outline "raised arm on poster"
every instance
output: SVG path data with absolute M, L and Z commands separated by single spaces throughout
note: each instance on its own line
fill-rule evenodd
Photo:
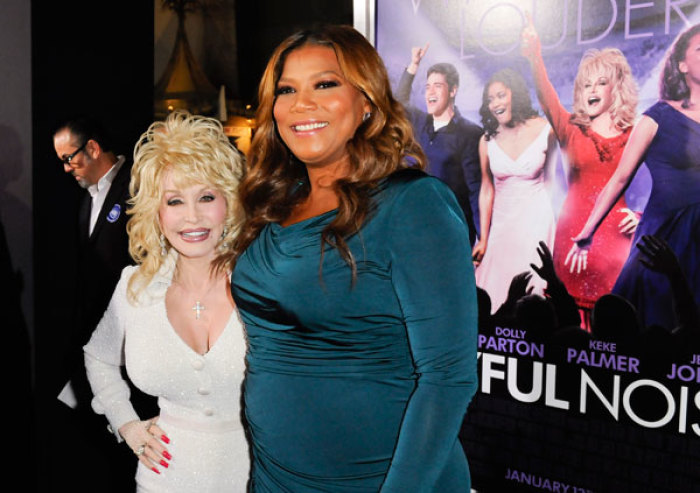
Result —
M 569 168 L 567 175 L 568 191 L 559 215 L 553 252 L 556 270 L 581 309 L 591 309 L 598 298 L 611 291 L 629 253 L 631 238 L 638 224 L 638 214 L 629 209 L 622 194 L 617 195 L 610 208 L 616 210 L 600 224 L 600 231 L 595 242 L 571 244 L 571 239 L 579 233 L 595 204 L 597 194 L 617 169 L 636 117 L 637 89 L 629 64 L 620 50 L 613 48 L 589 50 L 582 56 L 574 81 L 573 107 L 571 113 L 563 107 L 549 77 L 542 57 L 540 39 L 530 16 L 521 36 L 521 53 L 530 63 L 540 105 L 554 129 L 562 149 L 566 151 Z
M 609 48 L 601 51 L 589 51 L 584 55 L 576 77 L 574 100 L 574 115 L 568 113 L 561 104 L 556 91 L 549 80 L 541 53 L 541 44 L 530 15 L 528 13 L 526 26 L 522 34 L 521 53 L 527 58 L 531 65 L 539 99 L 543 109 L 554 126 L 562 147 L 569 145 L 571 139 L 569 123 L 578 124 L 583 130 L 582 134 L 595 148 L 601 162 L 609 161 L 612 165 L 613 158 L 606 146 L 610 147 L 608 140 L 623 136 L 623 141 L 616 143 L 616 147 L 623 148 L 627 139 L 628 129 L 632 126 L 636 101 L 636 91 L 626 91 L 624 78 L 631 78 L 631 72 L 624 56 L 619 50 Z M 580 245 L 574 244 L 567 255 L 563 265 L 569 265 L 569 272 L 578 274 L 588 268 L 588 252 L 590 245 Z M 639 215 L 621 203 L 617 210 L 623 216 L 618 221 L 617 228 L 620 233 L 628 237 L 634 233 L 639 220 Z M 610 64 L 619 67 L 623 76 L 616 80 L 602 67 L 606 61 Z M 579 145 L 577 149 L 569 149 L 570 157 L 580 158 L 578 151 L 586 152 L 585 145 Z M 572 167 L 577 167 L 584 164 L 574 161 Z M 588 189 L 591 184 L 581 183 L 583 188 Z M 616 104 L 615 100 L 623 99 L 623 104 Z M 566 218 L 566 212 L 572 212 L 564 210 L 562 216 Z M 632 106 L 632 111 L 623 106 Z M 576 212 L 580 215 L 580 206 Z M 625 111 L 618 111 L 621 106 Z M 624 104 L 625 97 L 628 104 Z
M 429 47 L 429 41 L 422 47 L 413 47 L 411 51 L 411 62 L 406 69 L 409 74 L 416 75 L 419 66 L 422 59 L 425 55 Z

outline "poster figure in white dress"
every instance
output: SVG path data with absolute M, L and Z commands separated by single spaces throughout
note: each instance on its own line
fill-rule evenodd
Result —
M 504 69 L 494 73 L 485 86 L 480 112 L 485 133 L 480 142 L 479 149 L 482 177 L 479 205 L 481 220 L 481 236 L 473 251 L 473 257 L 478 266 L 476 273 L 476 283 L 490 295 L 492 308 L 496 311 L 506 299 L 511 281 L 515 275 L 530 270 L 530 263 L 539 264 L 537 248 L 541 240 L 551 249 L 554 240 L 555 220 L 548 188 L 556 152 L 556 140 L 550 125 L 533 109 L 525 82 L 521 75 L 511 69 Z M 532 275 L 529 282 L 533 293 L 542 294 L 546 283 L 538 275 Z

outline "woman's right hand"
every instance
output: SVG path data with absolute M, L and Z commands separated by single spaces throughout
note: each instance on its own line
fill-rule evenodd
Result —
M 541 49 L 541 44 L 539 36 L 536 30 L 530 13 L 526 12 L 526 22 L 521 34 L 521 55 L 530 60 L 540 53 Z
M 481 262 L 485 254 L 486 249 L 487 245 L 486 246 L 486 241 L 480 239 L 473 248 L 472 253 L 472 260 L 477 267 Z
M 156 423 L 157 417 L 145 421 L 135 420 L 128 422 L 119 428 L 119 433 L 137 457 L 139 461 L 156 473 L 161 474 L 156 466 L 170 467 L 167 461 L 173 459 L 161 442 L 169 443 L 169 439 L 165 433 Z

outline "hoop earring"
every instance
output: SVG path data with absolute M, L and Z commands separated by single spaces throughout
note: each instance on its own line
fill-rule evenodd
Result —
M 363 114 L 362 121 L 365 122 L 370 119 L 370 118 L 372 114 L 371 112 L 367 112 Z

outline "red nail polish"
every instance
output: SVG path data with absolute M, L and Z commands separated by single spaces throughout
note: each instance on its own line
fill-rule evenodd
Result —
M 167 459 L 170 460 L 172 459 L 172 456 L 166 451 L 164 451 L 162 455 Z
M 163 467 L 168 468 L 169 466 L 169 464 L 164 460 L 160 460 L 160 463 Z
M 169 438 L 165 435 L 162 435 L 161 438 L 161 440 L 167 444 L 167 443 L 171 443 L 170 442 Z
M 155 473 L 160 474 L 159 470 L 157 468 L 153 467 L 151 468 Z

